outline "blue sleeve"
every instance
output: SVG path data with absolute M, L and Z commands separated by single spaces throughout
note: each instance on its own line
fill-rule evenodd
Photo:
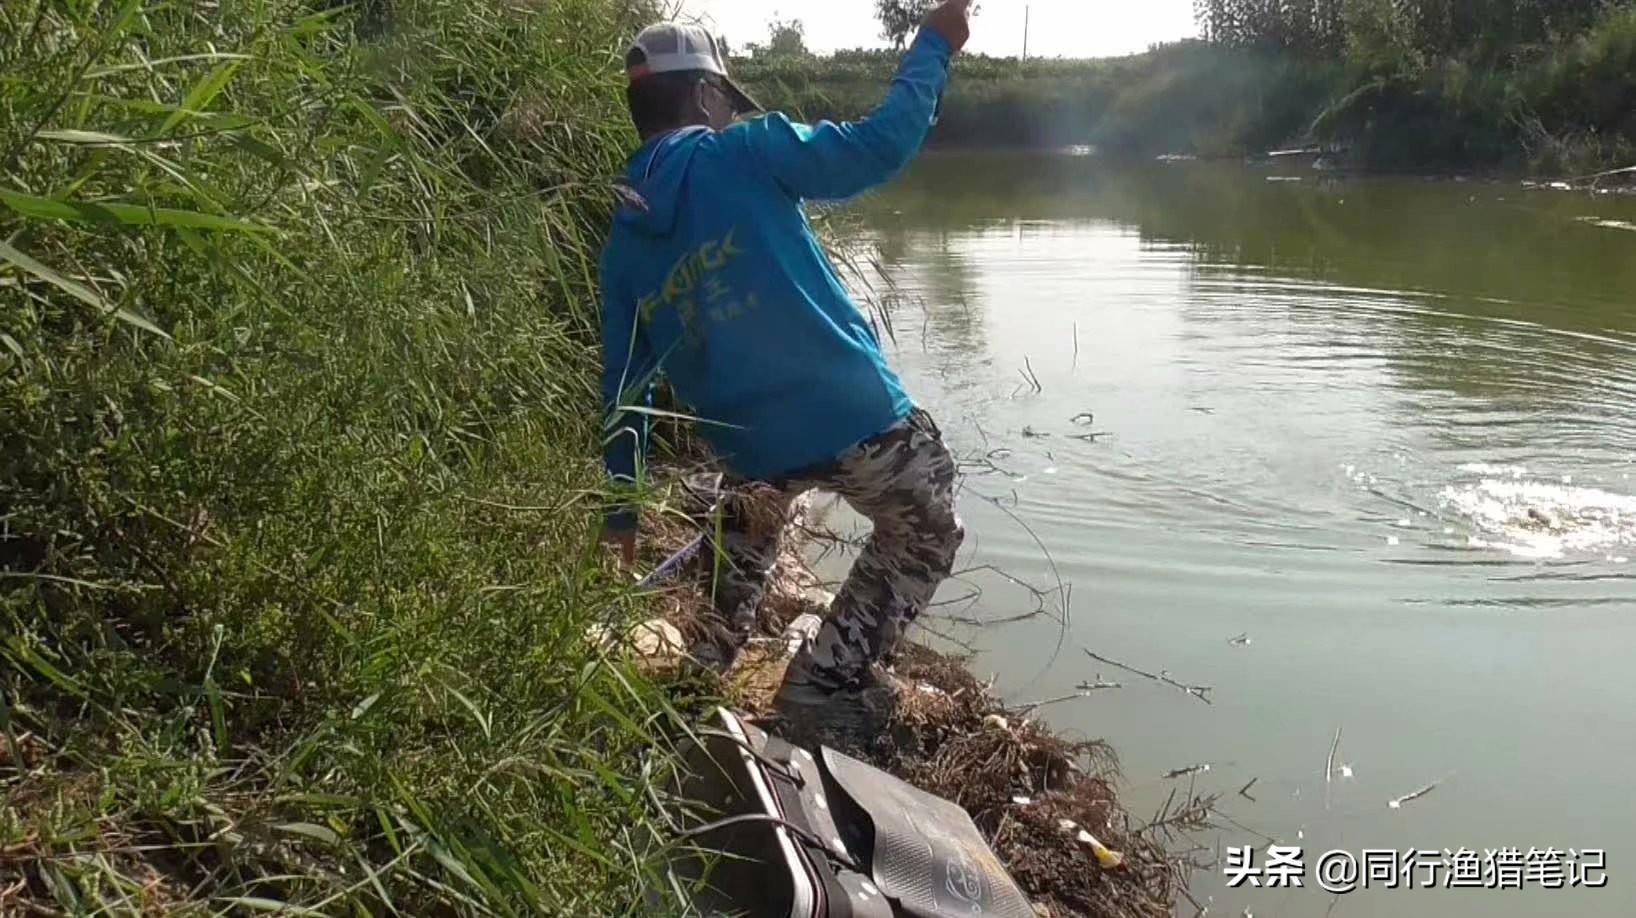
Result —
M 728 133 L 740 137 L 751 159 L 791 195 L 800 199 L 844 199 L 889 180 L 916 155 L 931 125 L 946 81 L 951 50 L 947 41 L 933 29 L 922 29 L 902 60 L 884 102 L 865 118 L 840 124 L 824 121 L 812 126 L 794 123 L 778 112 L 732 127 Z
M 605 257 L 602 272 L 602 364 L 601 393 L 604 423 L 604 465 L 615 483 L 636 483 L 638 466 L 645 462 L 649 429 L 649 415 L 626 409 L 634 404 L 644 408 L 651 407 L 657 364 L 646 336 L 637 320 L 635 300 L 622 291 L 608 269 Z M 635 511 L 627 507 L 618 507 L 608 513 L 605 523 L 609 529 L 619 530 L 635 529 L 637 522 Z

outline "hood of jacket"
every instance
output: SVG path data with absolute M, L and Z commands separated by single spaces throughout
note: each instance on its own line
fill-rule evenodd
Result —
M 621 205 L 616 215 L 619 222 L 645 235 L 665 237 L 674 231 L 679 203 L 691 159 L 699 143 L 711 134 L 709 127 L 697 126 L 669 132 L 650 138 L 630 157 L 622 186 Z

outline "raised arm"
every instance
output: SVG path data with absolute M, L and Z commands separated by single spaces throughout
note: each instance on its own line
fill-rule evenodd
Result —
M 918 151 L 931 125 L 947 76 L 950 57 L 963 45 L 969 33 L 967 22 L 969 0 L 948 0 L 932 11 L 902 61 L 884 100 L 872 113 L 857 121 L 804 125 L 776 113 L 732 127 L 728 133 L 745 145 L 751 161 L 764 170 L 791 195 L 803 199 L 839 199 L 852 196 L 891 179 Z

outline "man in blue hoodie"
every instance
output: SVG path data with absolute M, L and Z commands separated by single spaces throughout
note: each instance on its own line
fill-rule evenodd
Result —
M 879 108 L 857 122 L 804 125 L 777 113 L 734 121 L 757 109 L 729 79 L 717 42 L 703 28 L 664 23 L 642 31 L 627 55 L 627 100 L 643 143 L 629 160 L 619 209 L 602 260 L 603 402 L 611 425 L 604 462 L 615 480 L 635 480 L 647 443 L 645 413 L 659 368 L 699 419 L 698 430 L 735 478 L 772 486 L 782 502 L 814 487 L 838 493 L 873 524 L 872 534 L 840 589 L 817 636 L 797 654 L 776 699 L 780 711 L 797 717 L 804 707 L 832 710 L 849 695 L 875 706 L 892 692 L 878 665 L 948 576 L 963 534 L 953 506 L 956 465 L 930 416 L 915 406 L 884 359 L 872 328 L 849 297 L 806 220 L 802 201 L 846 199 L 889 180 L 917 153 L 934 118 L 951 57 L 969 38 L 969 0 L 947 0 L 929 13 Z M 716 545 L 714 603 L 737 648 L 750 634 L 777 550 L 779 526 L 757 526 L 742 510 L 728 509 Z M 634 555 L 636 518 L 626 509 L 609 514 L 603 532 L 629 565 Z

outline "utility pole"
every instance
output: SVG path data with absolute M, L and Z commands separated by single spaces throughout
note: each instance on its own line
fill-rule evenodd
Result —
M 1022 52 L 1022 60 L 1026 62 L 1028 51 L 1029 31 L 1031 7 L 1030 5 L 1025 5 L 1025 25 Z

